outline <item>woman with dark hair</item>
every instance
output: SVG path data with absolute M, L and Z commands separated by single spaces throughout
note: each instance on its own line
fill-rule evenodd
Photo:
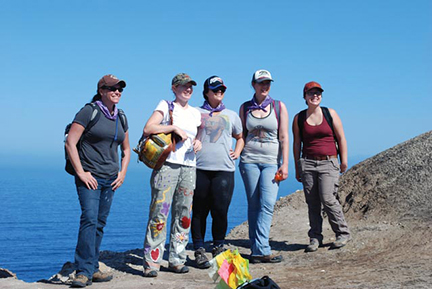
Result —
M 117 107 L 126 83 L 113 75 L 106 75 L 98 81 L 97 93 L 93 98 L 92 105 L 86 105 L 76 114 L 69 132 L 65 145 L 68 156 L 75 172 L 75 182 L 82 211 L 78 239 L 75 254 L 76 275 L 72 282 L 72 287 L 84 287 L 94 282 L 104 282 L 112 279 L 112 275 L 100 272 L 98 263 L 100 246 L 115 191 L 123 184 L 130 159 L 130 150 L 127 121 L 124 115 Z M 122 150 L 121 169 L 119 168 L 118 145 Z M 96 122 L 90 125 L 93 120 L 94 114 L 100 114 Z M 123 121 L 118 119 L 124 117 Z
M 242 105 L 240 109 L 240 115 L 243 125 L 243 134 L 245 141 L 245 146 L 242 152 L 239 166 L 246 192 L 248 203 L 248 213 L 249 235 L 251 246 L 251 253 L 250 262 L 255 263 L 277 263 L 282 261 L 282 255 L 272 255 L 269 239 L 274 207 L 277 198 L 279 187 L 279 181 L 285 180 L 288 176 L 288 114 L 285 104 L 280 101 L 274 100 L 269 95 L 272 79 L 270 72 L 266 70 L 258 70 L 252 76 L 252 86 L 255 92 L 253 98 Z
M 228 224 L 228 210 L 234 190 L 234 183 L 235 161 L 239 156 L 244 145 L 242 137 L 242 125 L 239 116 L 233 111 L 225 108 L 223 101 L 226 89 L 223 80 L 217 76 L 211 76 L 204 83 L 203 95 L 205 100 L 202 106 L 198 108 L 201 114 L 201 124 L 197 138 L 202 142 L 202 148 L 197 154 L 197 174 L 196 187 L 193 199 L 192 236 L 195 252 L 195 258 L 198 269 L 211 267 L 205 254 L 204 241 L 206 229 L 206 220 L 210 211 L 213 220 L 212 225 L 213 246 L 212 251 L 213 257 L 222 252 Z M 235 149 L 232 151 L 233 139 L 236 139 Z
M 339 174 L 345 172 L 347 168 L 347 145 L 341 120 L 335 110 L 321 107 L 322 93 L 324 91 L 319 83 L 312 81 L 304 85 L 303 96 L 308 108 L 297 114 L 294 119 L 293 124 L 294 145 L 293 150 L 296 167 L 296 179 L 303 184 L 305 197 L 308 209 L 310 229 L 308 233 L 310 240 L 305 252 L 314 252 L 323 244 L 321 207 L 323 206 L 332 229 L 337 236 L 331 247 L 336 249 L 344 246 L 352 239 L 340 204 L 336 197 L 337 193 Z M 338 153 L 340 157 L 340 165 L 338 159 Z
M 177 141 L 175 151 L 171 152 L 161 168 L 153 170 L 151 177 L 151 199 L 147 229 L 144 245 L 144 277 L 157 277 L 161 262 L 164 254 L 167 231 L 166 229 L 168 216 L 171 209 L 171 230 L 169 252 L 168 269 L 176 273 L 189 273 L 189 268 L 183 264 L 186 262 L 186 247 L 188 240 L 190 228 L 193 192 L 195 188 L 196 172 L 196 153 L 201 147 L 201 143 L 195 139 L 201 120 L 199 111 L 188 104 L 193 92 L 193 87 L 197 83 L 184 73 L 179 73 L 172 79 L 171 88 L 175 96 L 174 102 L 161 100 L 144 127 L 144 135 L 163 133 L 175 133 L 182 141 Z M 170 110 L 172 114 L 172 124 L 170 124 Z

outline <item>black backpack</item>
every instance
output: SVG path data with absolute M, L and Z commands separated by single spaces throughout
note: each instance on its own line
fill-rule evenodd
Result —
M 88 124 L 83 133 L 80 139 L 77 144 L 77 148 L 79 152 L 81 147 L 81 143 L 85 134 L 96 124 L 100 117 L 101 113 L 96 104 L 94 103 L 87 103 L 86 106 L 88 105 L 92 107 L 92 113 L 89 124 Z M 65 149 L 65 171 L 71 175 L 75 175 L 75 171 L 72 165 L 67 153 L 66 148 Z M 121 124 L 123 128 L 124 130 L 125 128 L 126 118 L 124 113 L 122 109 L 118 109 L 118 113 Z M 66 142 L 72 123 L 70 123 L 66 126 L 64 134 L 64 143 L 67 143 Z
M 337 139 L 334 130 L 333 123 L 333 119 L 328 108 L 326 107 L 321 107 L 323 115 L 325 119 L 329 125 L 333 133 L 333 135 L 336 146 L 339 155 L 339 149 Z M 298 115 L 298 117 L 297 121 L 299 129 L 300 137 L 301 141 L 303 141 L 303 128 L 304 122 L 306 119 L 307 109 L 301 111 Z
M 242 284 L 241 286 L 237 287 L 237 289 L 281 289 L 271 278 L 267 276 L 263 276 L 262 278 L 252 280 L 248 282 Z

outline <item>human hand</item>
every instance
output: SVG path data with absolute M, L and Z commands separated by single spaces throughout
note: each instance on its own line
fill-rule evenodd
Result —
M 240 155 L 241 154 L 237 153 L 231 149 L 230 148 L 230 152 L 229 154 L 232 160 L 235 160 L 239 158 Z
M 202 144 L 200 140 L 196 139 L 194 139 L 193 144 L 193 149 L 196 154 L 199 150 L 201 150 L 202 146 Z
M 124 182 L 125 177 L 125 173 L 124 173 L 121 171 L 120 171 L 115 181 L 112 183 L 111 184 L 113 191 L 114 191 L 120 187 Z
M 175 127 L 174 132 L 175 133 L 180 137 L 182 141 L 184 141 L 188 139 L 188 137 L 185 131 L 176 126 L 173 127 Z
M 348 167 L 348 166 L 346 162 L 342 162 L 340 165 L 340 172 L 342 173 L 346 172 L 346 171 Z
M 89 190 L 96 190 L 98 186 L 97 180 L 94 178 L 90 172 L 83 172 L 81 173 L 77 173 L 77 175 L 79 178 L 86 186 Z

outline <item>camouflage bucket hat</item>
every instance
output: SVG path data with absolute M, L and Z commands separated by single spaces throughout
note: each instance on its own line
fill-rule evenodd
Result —
M 188 74 L 184 73 L 178 73 L 172 80 L 172 85 L 176 86 L 181 85 L 182 85 L 189 83 L 193 83 L 191 84 L 195 86 L 198 84 L 193 80 L 192 80 L 190 76 Z

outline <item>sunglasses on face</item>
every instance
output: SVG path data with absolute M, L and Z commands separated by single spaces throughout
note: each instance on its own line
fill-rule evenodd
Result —
M 219 88 L 213 89 L 212 90 L 215 94 L 219 91 L 222 91 L 220 92 L 225 93 L 226 89 L 222 87 L 223 88 Z
M 110 86 L 112 87 L 108 86 L 103 86 L 102 89 L 104 89 L 114 92 L 117 90 L 120 92 L 124 91 L 122 90 L 124 89 L 120 87 Z

